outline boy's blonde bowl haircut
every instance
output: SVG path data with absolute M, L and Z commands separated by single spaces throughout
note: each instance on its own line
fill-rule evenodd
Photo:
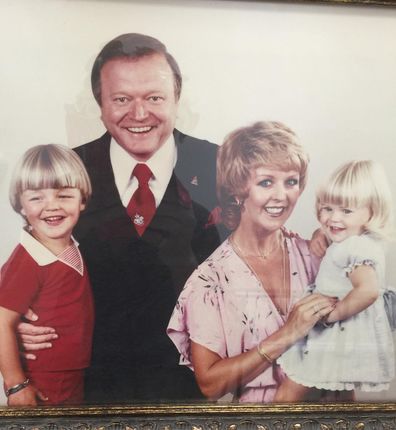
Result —
M 364 226 L 365 232 L 374 234 L 384 239 L 390 238 L 394 235 L 392 195 L 386 175 L 382 166 L 377 162 L 370 160 L 361 160 L 348 162 L 340 166 L 318 190 L 316 196 L 316 209 L 317 217 L 319 218 L 320 207 L 325 204 L 332 204 L 351 209 L 356 208 L 367 207 L 370 211 L 371 215 L 368 223 Z
M 295 170 L 299 172 L 300 178 L 299 186 L 302 193 L 306 183 L 309 159 L 308 155 L 299 143 L 296 135 L 292 130 L 280 122 L 269 121 L 255 123 L 249 126 L 236 129 L 228 135 L 219 150 L 217 160 L 217 194 L 223 210 L 223 219 L 228 228 L 235 229 L 240 222 L 240 209 L 236 203 L 236 199 L 243 202 L 248 193 L 247 186 L 252 174 L 253 170 L 259 167 L 265 167 L 270 169 L 289 170 Z
M 90 180 L 87 172 L 80 158 L 72 149 L 62 145 L 53 144 L 35 146 L 27 150 L 15 166 L 11 180 L 9 192 L 9 196 L 10 202 L 14 210 L 19 213 L 21 212 L 20 196 L 26 190 L 47 189 L 51 188 L 55 189 L 71 187 L 80 189 L 83 203 L 87 203 L 91 195 L 92 191 Z

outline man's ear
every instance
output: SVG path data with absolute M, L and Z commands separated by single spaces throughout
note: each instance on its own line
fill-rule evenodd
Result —
M 26 213 L 24 209 L 22 208 L 21 207 L 20 214 L 25 217 L 26 217 Z

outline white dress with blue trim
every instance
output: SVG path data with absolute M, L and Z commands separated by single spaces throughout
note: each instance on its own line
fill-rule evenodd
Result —
M 359 313 L 343 321 L 338 321 L 328 328 L 318 323 L 307 336 L 293 346 L 279 358 L 278 362 L 289 378 L 302 385 L 330 390 L 344 390 L 381 391 L 389 388 L 389 382 L 393 379 L 395 368 L 393 338 L 384 306 L 383 294 L 385 287 L 385 257 L 382 243 L 369 235 L 351 236 L 340 243 L 333 243 L 328 249 L 323 259 L 316 279 L 314 291 L 326 295 L 335 296 L 342 300 L 353 288 L 348 275 L 355 267 L 366 263 L 373 266 L 378 276 L 380 288 L 380 295 L 374 303 Z

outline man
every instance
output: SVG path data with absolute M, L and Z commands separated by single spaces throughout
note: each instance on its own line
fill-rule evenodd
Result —
M 101 110 L 101 118 L 107 130 L 103 137 L 75 149 L 88 170 L 93 186 L 92 198 L 76 229 L 75 234 L 88 267 L 94 294 L 96 315 L 92 362 L 86 378 L 86 399 L 88 403 L 175 400 L 197 399 L 201 397 L 190 370 L 178 365 L 179 355 L 166 334 L 166 327 L 178 295 L 186 280 L 196 266 L 220 244 L 218 231 L 210 222 L 210 213 L 216 205 L 215 186 L 216 145 L 184 135 L 174 128 L 182 83 L 179 67 L 162 43 L 151 37 L 139 34 L 124 34 L 109 42 L 101 51 L 95 61 L 92 72 L 92 90 Z M 145 182 L 132 173 L 137 165 L 145 164 L 144 170 L 149 172 Z M 144 200 L 143 195 L 150 201 L 141 207 L 136 202 Z

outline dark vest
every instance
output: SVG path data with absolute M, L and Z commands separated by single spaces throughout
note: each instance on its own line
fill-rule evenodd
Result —
M 206 196 L 214 202 L 214 188 L 198 191 L 203 195 L 195 199 L 192 195 L 195 190 L 195 175 L 189 180 L 189 173 L 201 170 L 195 159 L 186 156 L 186 147 L 178 151 L 178 165 L 183 166 L 179 174 L 176 167 L 164 196 L 152 221 L 141 238 L 137 234 L 118 195 L 109 159 L 109 139 L 106 135 L 97 141 L 76 149 L 86 166 L 93 185 L 93 195 L 74 232 L 87 265 L 93 289 L 95 302 L 95 323 L 92 364 L 86 375 L 86 399 L 90 403 L 173 400 L 183 400 L 201 397 L 195 383 L 191 370 L 179 365 L 179 354 L 166 334 L 166 328 L 178 295 L 189 275 L 219 244 L 219 237 L 216 228 L 207 226 L 211 203 L 197 202 Z M 199 149 L 200 141 L 189 141 L 194 151 L 202 149 L 205 164 L 202 168 L 214 169 L 216 148 L 208 143 Z M 198 177 L 205 181 L 211 180 L 200 173 Z

